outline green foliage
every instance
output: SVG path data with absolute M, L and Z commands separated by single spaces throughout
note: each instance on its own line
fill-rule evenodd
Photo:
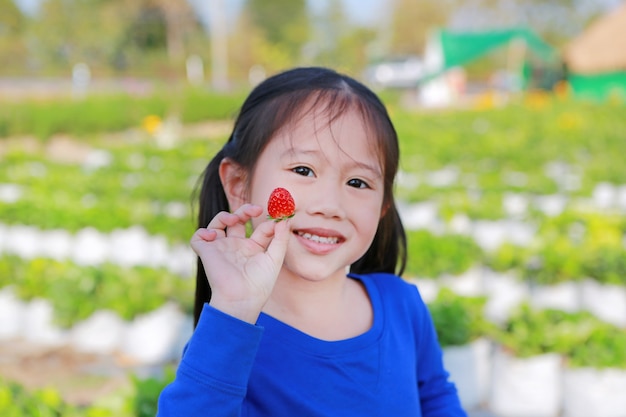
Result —
M 132 378 L 135 391 L 135 395 L 130 400 L 132 408 L 136 417 L 154 417 L 157 413 L 157 409 L 158 399 L 161 392 L 166 386 L 174 380 L 175 376 L 175 370 L 171 367 L 165 367 L 162 377 L 140 378 L 135 376 Z
M 626 285 L 626 249 L 622 246 L 615 246 L 597 247 L 590 251 L 585 253 L 582 258 L 582 267 L 584 275 L 591 277 L 603 283 L 618 285 Z
M 33 135 L 43 140 L 49 139 L 52 135 L 61 133 L 79 137 L 89 137 L 98 133 L 119 131 L 134 128 L 140 128 L 144 118 L 153 114 L 163 119 L 170 115 L 176 115 L 185 123 L 193 123 L 210 120 L 227 120 L 234 116 L 243 99 L 239 94 L 228 94 L 211 93 L 205 90 L 188 88 L 178 93 L 174 90 L 158 91 L 148 96 L 135 96 L 127 94 L 93 94 L 79 100 L 68 98 L 59 98 L 52 100 L 29 100 L 12 103 L 0 103 L 0 138 L 10 136 Z
M 486 254 L 485 264 L 497 271 L 518 270 L 523 278 L 537 284 L 548 285 L 590 277 L 600 282 L 621 285 L 625 284 L 626 268 L 626 251 L 623 246 L 622 240 L 626 233 L 625 221 L 623 217 L 609 214 L 584 212 L 571 209 L 556 217 L 543 219 L 538 235 L 533 245 L 524 248 L 509 244 L 504 244 L 493 253 Z
M 461 346 L 467 344 L 480 337 L 488 335 L 491 331 L 491 325 L 484 319 L 484 308 L 486 301 L 486 297 L 473 297 L 461 296 L 456 294 L 448 288 L 444 288 L 440 290 L 436 299 L 428 305 L 437 333 L 439 341 L 442 347 L 453 346 Z
M 23 299 L 44 298 L 53 304 L 56 322 L 61 326 L 68 328 L 99 310 L 106 309 L 116 312 L 122 319 L 130 320 L 138 315 L 152 311 L 168 301 L 172 301 L 179 305 L 189 314 L 192 310 L 192 296 L 196 282 L 189 278 L 182 278 L 162 269 L 154 269 L 145 267 L 125 268 L 109 264 L 86 267 L 82 267 L 67 261 L 57 261 L 49 259 L 35 259 L 30 261 L 12 257 L 0 257 L 0 288 L 13 285 L 18 297 Z
M 435 278 L 445 274 L 456 275 L 466 271 L 481 259 L 481 251 L 476 242 L 470 237 L 459 235 L 447 235 L 437 236 L 426 230 L 407 231 L 408 251 L 408 257 L 406 271 L 407 276 Z
M 131 375 L 132 389 L 128 392 L 118 393 L 122 401 L 99 400 L 92 404 L 80 406 L 73 405 L 63 400 L 61 392 L 54 388 L 28 389 L 17 383 L 0 378 L 0 414 L 4 417 L 22 417 L 26 416 L 39 417 L 150 417 L 156 416 L 158 398 L 162 389 L 174 379 L 175 370 L 171 367 L 165 367 L 161 376 L 144 378 Z
M 535 310 L 525 303 L 509 318 L 502 328 L 498 329 L 495 334 L 496 340 L 519 357 L 528 357 L 545 353 L 558 353 L 565 357 L 569 366 L 602 368 L 609 367 L 626 368 L 626 332 L 622 329 L 602 321 L 586 311 L 571 313 L 553 309 Z
M 520 246 L 509 243 L 503 243 L 498 249 L 491 253 L 486 254 L 483 263 L 489 268 L 497 272 L 506 272 L 510 270 L 523 270 L 528 264 L 528 249 Z
M 626 331 L 608 324 L 602 323 L 595 326 L 589 333 L 586 338 L 579 343 L 572 345 L 567 353 L 568 361 L 568 366 L 573 367 L 614 368 L 626 369 Z
M 310 25 L 306 2 L 305 0 L 249 0 L 246 6 L 253 23 L 259 28 L 266 39 L 272 44 L 285 49 L 294 62 L 298 62 L 301 49 L 309 39 L 310 35 Z
M 18 201 L 9 203 L 0 202 L 0 217 L 3 223 L 33 225 L 45 229 L 63 228 L 73 233 L 90 226 L 102 232 L 110 232 L 116 229 L 140 225 L 150 233 L 163 235 L 173 242 L 187 242 L 195 228 L 195 221 L 192 216 L 192 194 L 198 178 L 208 161 L 222 141 L 185 140 L 175 149 L 167 150 L 161 149 L 153 142 L 137 142 L 119 147 L 114 144 L 94 142 L 94 150 L 105 151 L 111 163 L 107 166 L 91 169 L 85 165 L 47 162 L 44 156 L 11 151 L 0 160 L 0 183 L 11 183 L 23 187 L 23 195 Z M 183 209 L 173 215 L 168 208 L 173 204 Z
M 44 388 L 37 390 L 29 391 L 20 385 L 16 383 L 0 379 L 0 414 L 4 417 L 21 417 L 26 416 L 49 417 L 75 417 L 84 416 L 83 411 L 76 407 L 69 405 L 63 401 L 58 391 L 53 388 Z M 100 414 L 104 417 L 112 416 L 112 414 Z

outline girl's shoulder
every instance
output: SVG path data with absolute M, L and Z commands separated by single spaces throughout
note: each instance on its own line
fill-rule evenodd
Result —
M 406 299 L 415 302 L 417 298 L 421 303 L 421 297 L 418 289 L 416 285 L 395 274 L 382 272 L 375 272 L 377 273 L 361 274 L 350 274 L 351 277 L 361 280 L 368 289 L 369 291 L 374 290 L 380 294 L 382 298 L 386 298 L 390 297 Z

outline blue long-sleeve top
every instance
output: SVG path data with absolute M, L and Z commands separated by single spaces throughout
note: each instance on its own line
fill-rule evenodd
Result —
M 376 273 L 367 275 L 349 275 L 364 284 L 372 303 L 374 315 L 373 326 L 365 333 L 353 338 L 337 341 L 324 341 L 310 336 L 261 312 L 256 325 L 246 323 L 205 305 L 195 331 L 188 343 L 178 368 L 175 380 L 163 390 L 159 399 L 158 416 L 188 416 L 235 417 L 288 416 L 311 417 L 324 416 L 465 417 L 455 388 L 443 366 L 441 350 L 429 312 L 416 287 L 391 274 Z

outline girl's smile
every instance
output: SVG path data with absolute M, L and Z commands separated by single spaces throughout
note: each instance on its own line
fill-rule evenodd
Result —
M 338 248 L 346 239 L 338 233 L 332 230 L 322 229 L 304 229 L 302 230 L 296 230 L 293 232 L 298 238 L 298 242 L 304 246 L 309 251 L 314 254 L 323 255 L 328 253 Z

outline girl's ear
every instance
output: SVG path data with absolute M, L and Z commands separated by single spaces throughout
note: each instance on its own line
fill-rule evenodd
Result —
M 381 211 L 380 218 L 382 219 L 387 213 L 391 206 L 391 203 L 384 203 L 381 209 Z
M 219 170 L 219 174 L 231 211 L 234 211 L 246 202 L 245 194 L 246 190 L 246 174 L 244 169 L 230 158 L 224 158 L 220 163 Z

